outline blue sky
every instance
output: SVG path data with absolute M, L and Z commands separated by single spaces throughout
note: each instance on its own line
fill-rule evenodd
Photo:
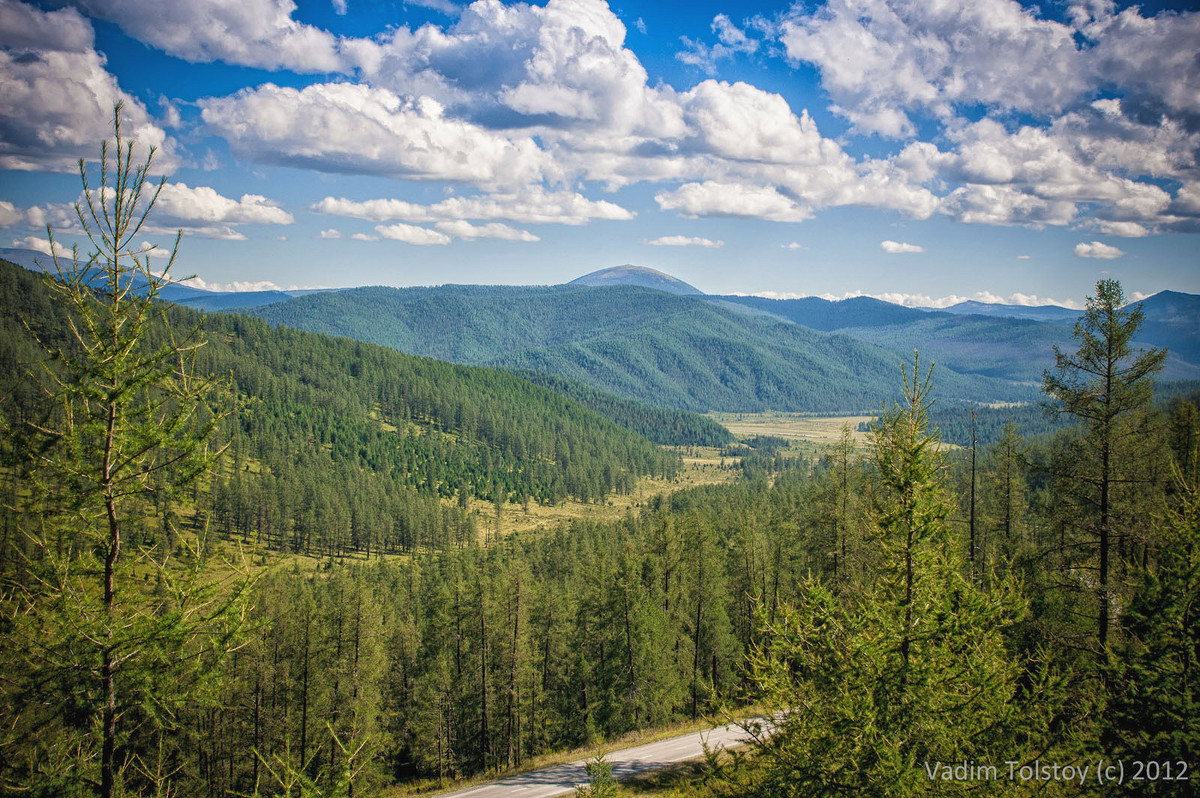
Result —
M 1135 296 L 1171 289 L 1200 293 L 1200 67 L 1200 14 L 1184 4 L 1122 4 L 1093 0 L 1024 6 L 1009 0 L 830 0 L 798 3 L 654 2 L 558 0 L 536 3 L 370 0 L 84 0 L 35 3 L 0 0 L 0 245 L 45 249 L 47 223 L 66 245 L 81 241 L 71 206 L 81 196 L 75 160 L 95 157 L 117 99 L 125 101 L 125 132 L 158 147 L 157 162 L 168 181 L 145 239 L 162 246 L 184 231 L 176 275 L 196 274 L 201 285 L 222 289 L 460 283 L 551 284 L 623 262 L 658 268 L 713 293 L 848 296 L 866 293 L 905 303 L 943 305 L 962 299 L 1079 305 L 1098 278 L 1114 276 Z

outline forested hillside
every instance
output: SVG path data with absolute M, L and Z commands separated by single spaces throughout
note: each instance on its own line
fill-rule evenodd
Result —
M 877 407 L 896 392 L 887 378 L 902 358 L 894 352 L 844 336 L 831 336 L 772 318 L 757 318 L 698 299 L 631 286 L 581 287 L 446 286 L 410 289 L 366 288 L 302 297 L 248 311 L 271 323 L 366 340 L 405 351 L 449 360 L 556 374 L 636 402 L 693 411 L 730 410 L 860 411 Z M 975 375 L 962 375 L 946 369 L 943 382 L 948 400 L 1008 401 L 1027 400 L 1034 394 L 1029 387 Z
M 275 548 L 326 554 L 351 551 L 386 552 L 465 541 L 473 534 L 466 514 L 443 504 L 442 499 L 475 497 L 493 502 L 558 502 L 568 497 L 596 502 L 612 491 L 628 491 L 641 474 L 671 474 L 677 458 L 568 398 L 506 373 L 407 356 L 383 347 L 287 329 L 271 329 L 261 320 L 235 315 L 202 316 L 195 311 L 173 307 L 166 316 L 174 328 L 187 329 L 203 323 L 208 338 L 196 361 L 201 373 L 230 376 L 240 409 L 226 421 L 222 433 L 230 444 L 229 481 L 218 483 L 200 502 L 222 531 Z M 0 301 L 5 309 L 0 337 L 0 358 L 14 402 L 7 412 L 18 421 L 36 417 L 38 394 L 22 376 L 39 352 L 24 324 L 44 342 L 63 345 L 67 323 L 60 308 L 49 301 L 42 276 L 0 262 Z M 164 493 L 165 513 L 172 500 Z
M 1063 416 L 1056 417 L 1051 414 L 1045 402 L 1005 407 L 949 406 L 943 407 L 935 405 L 930 414 L 931 422 L 936 425 L 943 441 L 960 446 L 971 446 L 972 432 L 979 446 L 989 445 L 1002 439 L 1008 426 L 1013 425 L 1028 437 L 1037 437 L 1053 433 L 1071 425 L 1073 420 Z
M 650 404 L 636 402 L 597 390 L 583 383 L 549 373 L 529 370 L 516 372 L 519 376 L 573 399 L 586 407 L 656 443 L 664 445 L 689 446 L 721 446 L 732 442 L 735 438 L 730 431 L 712 419 L 691 412 L 671 410 Z
M 934 317 L 905 324 L 841 330 L 844 334 L 885 345 L 900 353 L 915 346 L 937 362 L 955 370 L 1022 382 L 1039 382 L 1043 372 L 1053 365 L 1052 347 L 1070 348 L 1071 326 L 1023 319 L 995 318 L 975 315 L 957 316 L 939 314 Z M 1173 356 L 1164 366 L 1163 376 L 1169 380 L 1200 378 L 1200 366 Z

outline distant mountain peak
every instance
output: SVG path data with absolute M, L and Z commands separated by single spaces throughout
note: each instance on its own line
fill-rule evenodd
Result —
M 924 310 L 935 310 L 958 315 L 980 315 L 992 317 L 1005 317 L 1056 323 L 1071 323 L 1081 315 L 1082 311 L 1072 309 L 1056 305 L 1020 305 L 984 302 L 973 300 L 967 300 L 945 308 L 920 308 Z
M 651 268 L 627 264 L 620 266 L 603 269 L 589 273 L 571 281 L 568 285 L 578 285 L 594 287 L 613 286 L 639 286 L 681 295 L 701 295 L 705 293 L 687 283 L 672 276 Z
M 23 267 L 31 271 L 45 271 L 53 269 L 53 257 L 41 251 L 25 248 L 0 248 L 0 258 Z M 70 257 L 70 250 L 63 250 L 60 256 Z

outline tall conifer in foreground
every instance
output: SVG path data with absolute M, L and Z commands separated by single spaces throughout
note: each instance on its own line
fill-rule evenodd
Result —
M 1087 297 L 1087 310 L 1075 324 L 1073 334 L 1080 348 L 1071 355 L 1054 346 L 1055 370 L 1044 372 L 1043 390 L 1059 402 L 1052 410 L 1074 416 L 1084 423 L 1082 451 L 1069 458 L 1069 466 L 1056 469 L 1071 503 L 1071 525 L 1077 526 L 1095 552 L 1094 579 L 1090 576 L 1092 563 L 1068 563 L 1087 576 L 1078 577 L 1081 584 L 1094 584 L 1097 604 L 1097 646 L 1102 658 L 1109 644 L 1110 619 L 1114 599 L 1111 581 L 1114 537 L 1124 532 L 1116 513 L 1120 492 L 1128 493 L 1136 479 L 1127 472 L 1134 456 L 1129 447 L 1146 441 L 1144 430 L 1130 421 L 1149 406 L 1153 392 L 1153 375 L 1161 369 L 1166 356 L 1166 350 L 1133 351 L 1133 340 L 1144 320 L 1141 306 L 1124 309 L 1125 297 L 1118 280 L 1099 280 L 1094 297 Z
M 1122 622 L 1127 639 L 1110 651 L 1105 667 L 1111 696 L 1106 718 L 1104 742 L 1109 753 L 1133 761 L 1154 762 L 1164 780 L 1153 786 L 1167 793 L 1191 787 L 1195 777 L 1184 768 L 1193 767 L 1200 749 L 1200 485 L 1177 465 L 1174 473 L 1176 492 L 1174 506 L 1168 508 L 1161 532 L 1163 544 L 1157 569 L 1143 569 L 1138 575 L 1137 591 Z
M 209 445 L 225 407 L 227 386 L 193 373 L 193 356 L 203 341 L 197 329 L 177 339 L 156 300 L 178 248 L 160 275 L 150 270 L 148 250 L 134 246 L 161 188 L 147 184 L 153 149 L 141 165 L 133 163 L 134 143 L 122 138 L 120 104 L 114 111 L 115 146 L 101 145 L 100 188 L 90 187 L 84 162 L 80 161 L 84 203 L 75 212 L 95 251 L 82 261 L 77 248 L 68 262 L 55 256 L 54 293 L 71 316 L 68 344 L 50 350 L 38 379 L 45 392 L 45 416 L 22 433 L 29 440 L 28 481 L 21 522 L 29 558 L 24 572 L 4 585 L 0 602 L 6 659 L 0 732 L 0 775 L 4 788 L 67 795 L 95 794 L 107 798 L 133 790 L 163 790 L 181 765 L 175 741 L 181 711 L 203 699 L 241 618 L 244 583 L 222 584 L 204 578 L 203 542 L 176 563 L 170 545 L 161 545 L 149 528 L 162 524 L 149 518 L 152 496 L 195 482 L 212 467 L 221 450 Z
M 750 655 L 750 673 L 767 711 L 776 718 L 777 731 L 756 741 L 766 763 L 762 792 L 774 796 L 847 795 L 914 795 L 931 788 L 929 768 L 971 760 L 986 762 L 1007 754 L 1020 667 L 1005 647 L 1002 632 L 1023 610 L 1009 584 L 985 591 L 967 580 L 966 548 L 950 537 L 945 520 L 949 510 L 938 438 L 928 421 L 931 381 L 915 361 L 911 376 L 905 372 L 904 402 L 884 414 L 873 426 L 872 455 L 880 485 L 875 512 L 875 541 L 883 563 L 861 595 L 838 597 L 814 579 L 804 584 L 796 607 L 782 607 L 772 623 L 762 613 L 762 645 Z

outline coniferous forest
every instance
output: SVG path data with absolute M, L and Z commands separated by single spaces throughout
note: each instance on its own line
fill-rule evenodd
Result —
M 1155 404 L 1153 387 L 1165 353 L 1130 348 L 1141 318 L 1115 281 L 1101 281 L 1042 390 L 1064 424 L 1036 436 L 1011 423 L 989 442 L 944 446 L 932 418 L 938 375 L 918 356 L 895 373 L 895 401 L 881 409 L 863 446 L 846 433 L 812 458 L 765 437 L 728 451 L 742 460 L 737 481 L 665 492 L 615 521 L 579 520 L 491 541 L 480 534 L 470 501 L 510 504 L 601 503 L 647 476 L 673 477 L 681 458 L 598 412 L 686 436 L 657 443 L 729 443 L 696 420 L 637 420 L 651 411 L 577 389 L 578 401 L 510 374 L 411 357 L 377 346 L 277 328 L 247 316 L 204 316 L 154 300 L 164 279 L 128 253 L 145 175 L 118 146 L 111 213 L 90 216 L 101 258 L 65 266 L 58 280 L 3 267 L 3 516 L 0 528 L 0 791 L 16 795 L 374 795 L 397 784 L 448 785 L 457 778 L 505 771 L 544 754 L 705 715 L 772 718 L 773 731 L 749 721 L 749 756 L 710 759 L 702 780 L 681 789 L 697 795 L 1075 794 L 1069 779 L 1020 776 L 1052 765 L 1101 793 L 1192 794 L 1200 732 L 1200 418 L 1195 394 Z M 1106 786 L 1098 776 L 1118 762 L 1125 782 Z M 945 776 L 968 762 L 970 778 Z

